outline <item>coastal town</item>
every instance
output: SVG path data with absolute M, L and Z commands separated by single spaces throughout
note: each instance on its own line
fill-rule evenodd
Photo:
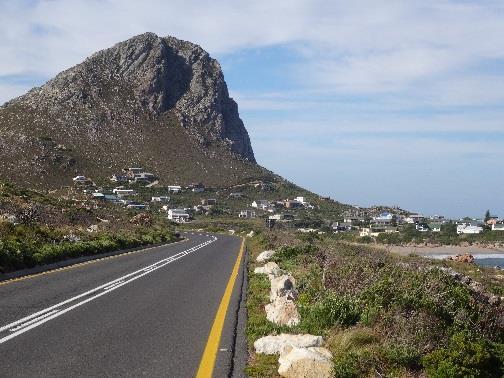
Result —
M 160 185 L 157 176 L 139 167 L 129 167 L 109 177 L 109 185 L 97 186 L 91 178 L 81 175 L 73 178 L 74 187 L 81 191 L 92 203 L 109 202 L 132 210 L 143 211 L 151 209 L 165 215 L 170 221 L 180 224 L 189 223 L 201 216 L 224 216 L 246 220 L 262 221 L 269 230 L 275 227 L 295 229 L 300 232 L 329 233 L 351 236 L 365 240 L 378 240 L 402 233 L 414 231 L 418 234 L 433 235 L 448 232 L 453 235 L 476 235 L 489 232 L 504 235 L 504 219 L 487 211 L 485 217 L 477 218 L 468 217 L 452 219 L 439 215 L 429 216 L 407 211 L 398 207 L 377 206 L 366 208 L 351 206 L 338 214 L 329 216 L 320 211 L 321 204 L 332 200 L 326 197 L 317 197 L 310 200 L 304 195 L 298 195 L 291 198 L 275 198 L 275 189 L 273 183 L 257 181 L 244 186 L 225 188 L 209 188 L 201 183 L 194 183 L 184 186 L 178 184 Z M 318 222 L 312 221 L 318 216 Z

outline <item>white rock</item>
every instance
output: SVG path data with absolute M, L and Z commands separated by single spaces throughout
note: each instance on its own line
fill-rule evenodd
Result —
M 298 335 L 290 334 L 282 334 L 278 335 L 271 335 L 260 338 L 254 342 L 254 346 L 256 353 L 267 354 L 278 354 L 285 346 L 293 346 L 301 348 L 314 347 L 321 346 L 323 341 L 322 336 L 316 336 L 308 334 L 302 334 Z
M 252 231 L 245 236 L 250 237 L 252 237 L 256 234 L 254 233 L 256 232 Z
M 285 346 L 281 352 L 279 360 L 280 365 L 278 370 L 279 376 L 290 378 L 327 378 L 332 377 L 332 370 L 333 366 L 332 361 L 332 354 L 326 348 L 318 347 L 299 348 L 290 346 Z
M 228 230 L 228 231 L 230 235 L 234 235 L 235 234 L 235 230 L 232 229 Z
M 88 227 L 87 230 L 87 231 L 91 233 L 93 232 L 97 232 L 99 228 L 99 226 L 97 225 L 92 225 Z
M 300 323 L 300 316 L 295 303 L 285 297 L 277 297 L 275 301 L 265 306 L 266 315 L 268 320 L 278 325 L 283 325 L 292 326 L 296 325 Z
M 273 250 L 267 250 L 262 252 L 257 256 L 256 261 L 259 262 L 263 262 L 269 260 L 275 253 L 275 251 Z
M 281 275 L 282 275 L 283 272 L 275 262 L 269 262 L 264 265 L 265 266 L 255 268 L 253 273 L 260 274 L 267 274 L 270 280 Z
M 272 302 L 278 297 L 287 297 L 287 299 L 292 300 L 297 299 L 297 292 L 295 289 L 295 279 L 290 275 L 284 275 L 275 278 L 271 278 L 271 282 L 270 301 Z

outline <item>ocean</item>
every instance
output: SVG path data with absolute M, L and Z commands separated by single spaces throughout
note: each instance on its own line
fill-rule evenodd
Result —
M 473 255 L 475 259 L 475 263 L 483 267 L 493 267 L 498 266 L 504 269 L 504 254 L 488 254 L 476 253 L 471 255 Z M 424 255 L 424 257 L 432 258 L 437 259 L 444 259 L 455 255 L 451 254 L 437 254 L 435 255 Z

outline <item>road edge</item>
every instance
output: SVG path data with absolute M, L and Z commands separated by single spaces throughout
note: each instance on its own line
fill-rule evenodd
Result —
M 42 265 L 31 268 L 0 274 L 0 286 L 8 283 L 31 278 L 37 276 L 56 272 L 77 267 L 102 260 L 145 251 L 160 247 L 172 245 L 180 243 L 190 239 L 184 238 L 184 239 L 168 243 L 160 243 L 149 245 L 140 246 L 132 248 L 108 252 L 100 254 L 83 256 L 59 261 L 54 263 Z

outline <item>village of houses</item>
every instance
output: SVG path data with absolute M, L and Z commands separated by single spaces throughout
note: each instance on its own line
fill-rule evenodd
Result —
M 176 223 L 187 223 L 194 219 L 195 215 L 209 215 L 218 203 L 217 199 L 205 195 L 208 191 L 202 183 L 196 183 L 183 187 L 179 185 L 158 186 L 158 177 L 139 167 L 130 167 L 110 177 L 111 188 L 98 188 L 90 178 L 81 175 L 73 178 L 73 183 L 92 199 L 114 203 L 133 210 L 147 210 L 153 204 L 160 205 L 160 211 L 164 212 L 169 220 Z M 339 220 L 330 221 L 325 229 L 309 228 L 297 228 L 301 232 L 317 232 L 352 233 L 364 237 L 376 238 L 381 234 L 399 233 L 405 225 L 413 225 L 418 232 L 440 233 L 444 224 L 456 224 L 456 234 L 480 234 L 486 229 L 493 231 L 504 231 L 504 220 L 492 215 L 484 219 L 476 219 L 466 218 L 453 220 L 440 216 L 426 216 L 406 212 L 395 207 L 384 212 L 382 207 L 374 207 L 367 209 L 355 207 L 344 212 Z M 227 196 L 227 200 L 241 200 L 241 203 L 247 203 L 246 208 L 227 215 L 243 219 L 264 219 L 266 226 L 271 228 L 278 224 L 294 227 L 302 210 L 316 210 L 318 206 L 311 204 L 303 195 L 290 199 L 270 200 L 250 197 L 239 191 L 232 191 Z M 197 204 L 181 206 L 171 205 L 173 196 L 178 196 L 184 193 L 199 194 Z M 158 188 L 162 194 L 153 195 L 149 199 L 139 200 L 138 188 Z M 269 189 L 268 183 L 257 182 L 252 184 L 259 189 L 256 193 Z

